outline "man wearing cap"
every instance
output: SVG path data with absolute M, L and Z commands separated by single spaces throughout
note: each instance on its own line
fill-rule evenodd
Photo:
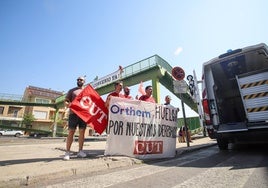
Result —
M 83 151 L 84 137 L 85 131 L 87 124 L 78 116 L 70 109 L 69 113 L 68 126 L 68 134 L 66 144 L 66 151 L 65 155 L 63 159 L 65 160 L 69 160 L 70 158 L 70 150 L 73 140 L 74 134 L 78 125 L 79 128 L 79 140 L 78 138 L 79 146 L 79 150 L 77 156 L 78 157 L 84 157 L 88 156 Z M 77 87 L 75 87 L 69 90 L 66 96 L 65 101 L 65 105 L 68 107 L 73 100 L 74 100 L 76 96 L 80 94 L 84 88 L 85 80 L 85 78 L 80 76 L 80 77 L 77 78 Z

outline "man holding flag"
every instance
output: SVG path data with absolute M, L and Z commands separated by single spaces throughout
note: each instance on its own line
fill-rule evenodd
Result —
M 69 124 L 69 133 L 67 138 L 66 149 L 66 154 L 64 158 L 66 160 L 70 160 L 70 150 L 74 135 L 76 127 L 79 126 L 79 148 L 78 157 L 86 157 L 87 155 L 83 151 L 84 137 L 85 129 L 87 125 L 91 126 L 97 133 L 102 134 L 106 128 L 108 123 L 108 110 L 105 105 L 105 103 L 101 97 L 93 87 L 89 83 L 84 89 L 83 86 L 86 80 L 82 77 L 77 78 L 77 86 L 69 91 L 66 97 L 66 103 L 70 109 Z
M 84 136 L 87 123 L 83 120 L 70 108 L 69 114 L 68 125 L 68 134 L 66 144 L 66 151 L 65 155 L 63 159 L 65 160 L 69 160 L 70 158 L 70 150 L 73 140 L 74 134 L 76 130 L 77 126 L 79 126 L 79 140 L 78 138 L 79 146 L 79 151 L 77 155 L 77 157 L 84 157 L 88 156 L 83 152 Z M 80 77 L 77 78 L 77 87 L 75 87 L 69 90 L 66 96 L 65 101 L 65 105 L 68 107 L 70 107 L 71 102 L 82 92 L 84 87 L 83 87 L 85 82 L 85 78 L 80 76 Z

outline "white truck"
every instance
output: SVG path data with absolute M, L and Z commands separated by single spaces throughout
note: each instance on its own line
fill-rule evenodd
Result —
M 219 149 L 224 150 L 228 149 L 228 144 L 243 141 L 264 141 L 268 139 L 268 48 L 266 44 L 262 43 L 260 44 L 251 46 L 235 50 L 228 50 L 228 52 L 217 57 L 203 64 L 202 87 L 202 102 L 204 119 L 204 123 L 208 133 L 211 138 L 216 138 Z

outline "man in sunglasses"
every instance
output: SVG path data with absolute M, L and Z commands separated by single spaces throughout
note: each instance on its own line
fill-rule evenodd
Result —
M 66 144 L 66 151 L 65 155 L 63 159 L 65 160 L 69 160 L 70 158 L 70 149 L 73 142 L 73 141 L 74 134 L 78 125 L 79 128 L 79 140 L 78 138 L 79 146 L 79 150 L 77 156 L 78 157 L 85 157 L 88 155 L 83 151 L 84 137 L 85 131 L 87 124 L 78 116 L 70 109 L 69 113 L 68 126 L 68 134 Z M 65 105 L 68 107 L 73 100 L 74 100 L 76 96 L 80 94 L 84 88 L 85 80 L 85 78 L 80 76 L 80 77 L 77 78 L 77 87 L 75 87 L 69 90 L 66 96 L 65 101 Z

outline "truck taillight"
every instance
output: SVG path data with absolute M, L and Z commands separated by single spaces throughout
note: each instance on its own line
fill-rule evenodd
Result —
M 210 125 L 212 123 L 211 120 L 210 114 L 209 103 L 208 99 L 203 99 L 202 103 L 203 107 L 204 117 L 206 125 Z

